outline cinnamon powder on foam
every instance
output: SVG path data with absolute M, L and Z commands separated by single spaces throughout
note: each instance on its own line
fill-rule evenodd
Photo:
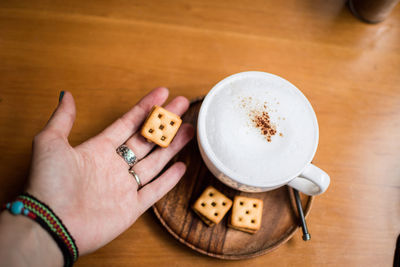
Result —
M 251 119 L 254 124 L 254 126 L 260 129 L 261 134 L 265 136 L 266 140 L 271 143 L 271 137 L 275 135 L 277 133 L 275 125 L 271 123 L 270 118 L 270 117 L 267 111 L 262 111 L 252 110 L 249 115 Z
M 261 135 L 265 136 L 266 140 L 271 143 L 271 137 L 277 134 L 276 126 L 275 124 L 271 122 L 270 117 L 267 110 L 268 110 L 267 104 L 268 103 L 264 102 L 263 106 L 258 108 L 249 110 L 248 114 L 250 119 L 254 126 L 260 130 Z M 252 101 L 252 97 L 246 97 L 241 99 L 241 104 L 242 108 L 247 108 Z M 283 134 L 279 132 L 279 136 L 283 137 Z

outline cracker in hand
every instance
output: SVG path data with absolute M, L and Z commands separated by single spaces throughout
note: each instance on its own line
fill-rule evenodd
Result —
M 232 213 L 229 224 L 228 226 L 235 229 L 249 233 L 253 234 L 260 229 L 261 225 L 262 214 L 263 208 L 263 201 L 259 199 L 245 197 L 243 196 L 235 196 L 233 204 Z
M 229 210 L 232 205 L 232 201 L 220 192 L 213 187 L 212 186 L 208 186 L 199 198 L 192 207 L 193 209 L 205 223 L 209 226 L 216 224 L 218 224 Z
M 182 122 L 181 118 L 177 115 L 159 106 L 155 105 L 146 120 L 141 130 L 141 135 L 147 139 L 147 140 L 165 148 L 171 143 L 177 132 Z

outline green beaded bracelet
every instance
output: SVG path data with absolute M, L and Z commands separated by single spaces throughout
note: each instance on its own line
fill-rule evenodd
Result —
M 3 208 L 9 210 L 14 215 L 24 215 L 39 223 L 54 239 L 61 250 L 64 258 L 64 266 L 72 266 L 79 256 L 79 252 L 77 247 L 75 241 L 61 220 L 48 206 L 31 195 L 27 193 L 24 193 L 17 197 L 17 199 L 13 202 L 5 204 Z

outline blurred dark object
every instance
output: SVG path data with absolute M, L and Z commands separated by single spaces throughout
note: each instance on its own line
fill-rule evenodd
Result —
M 298 190 L 297 190 L 293 188 L 293 191 L 295 196 L 296 206 L 299 214 L 301 227 L 302 227 L 303 236 L 302 237 L 304 241 L 307 241 L 311 239 L 311 236 L 308 230 L 303 211 L 301 201 Z
M 378 23 L 386 19 L 389 15 L 393 9 L 400 0 L 349 0 L 349 7 L 353 14 L 361 20 L 368 23 Z
M 393 267 L 399 267 L 400 265 L 400 234 L 397 239 L 396 247 L 395 252 L 394 258 Z

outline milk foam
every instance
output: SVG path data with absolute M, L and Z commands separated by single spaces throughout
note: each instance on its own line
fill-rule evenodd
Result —
M 299 173 L 312 158 L 316 149 L 318 138 L 318 127 L 314 112 L 306 99 L 291 83 L 271 74 L 270 78 L 263 76 L 249 74 L 248 76 L 241 76 L 228 82 L 222 82 L 219 88 L 210 100 L 206 114 L 205 127 L 207 139 L 216 160 L 227 169 L 234 173 L 239 182 L 251 185 L 259 186 L 291 178 Z M 275 125 L 277 132 L 268 142 L 259 129 L 255 127 L 249 115 L 250 110 L 264 110 L 268 112 L 271 122 Z

